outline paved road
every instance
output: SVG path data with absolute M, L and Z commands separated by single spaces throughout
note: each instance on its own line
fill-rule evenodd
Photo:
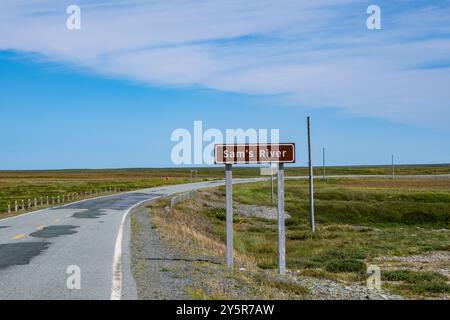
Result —
M 128 215 L 131 208 L 148 201 L 175 193 L 222 185 L 225 181 L 215 181 L 147 189 L 87 200 L 0 220 L 0 299 L 136 299 L 136 291 L 129 264 L 129 243 L 130 229 Z M 78 266 L 81 271 L 81 289 L 68 289 L 67 282 L 68 278 L 72 279 L 74 274 L 66 272 L 70 266 Z M 251 180 L 236 179 L 235 183 L 247 182 Z

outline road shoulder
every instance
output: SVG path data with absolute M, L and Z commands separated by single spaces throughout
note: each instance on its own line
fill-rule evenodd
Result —
M 150 219 L 148 207 L 142 207 L 137 209 L 131 217 L 131 240 L 130 244 L 131 254 L 131 270 L 136 283 L 137 293 L 137 298 L 141 300 L 189 299 L 184 292 L 184 288 L 193 280 L 191 273 L 191 261 L 185 261 L 178 255 L 174 251 L 169 249 L 161 243 L 158 230 L 154 228 Z

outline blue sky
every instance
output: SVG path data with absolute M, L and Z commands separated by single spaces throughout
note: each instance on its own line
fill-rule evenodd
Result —
M 321 148 L 325 145 L 330 165 L 388 163 L 393 152 L 398 163 L 435 163 L 450 162 L 450 89 L 450 1 L 377 1 L 382 11 L 382 30 L 369 31 L 366 27 L 368 1 L 263 1 L 172 1 L 169 6 L 165 1 L 99 1 L 78 1 L 82 14 L 82 30 L 68 31 L 65 27 L 66 7 L 74 2 L 49 0 L 37 1 L 3 1 L 0 5 L 0 105 L 2 124 L 0 128 L 0 169 L 155 167 L 172 166 L 170 153 L 174 143 L 170 141 L 171 132 L 178 128 L 192 129 L 194 120 L 202 120 L 205 128 L 280 128 L 281 140 L 297 142 L 299 165 L 306 165 L 306 116 L 311 114 L 313 122 L 314 157 L 316 164 L 321 164 Z

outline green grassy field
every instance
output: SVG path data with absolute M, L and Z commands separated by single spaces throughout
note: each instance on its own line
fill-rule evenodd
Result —
M 190 173 L 184 171 L 172 170 L 168 171 L 164 170 L 147 170 L 141 169 L 135 170 L 132 169 L 128 170 L 73 170 L 51 171 L 0 171 L 0 217 L 6 216 L 7 207 L 8 203 L 13 204 L 15 200 L 19 201 L 41 196 L 45 197 L 60 196 L 71 193 L 90 191 L 107 188 L 117 188 L 125 191 L 171 184 L 185 183 L 190 181 Z
M 286 209 L 293 218 L 286 221 L 287 237 L 287 266 L 291 269 L 300 269 L 307 274 L 319 273 L 334 278 L 364 281 L 367 263 L 381 256 L 408 256 L 437 251 L 450 251 L 450 180 L 415 179 L 398 181 L 384 180 L 336 180 L 315 183 L 315 207 L 317 230 L 315 234 L 311 233 L 308 226 L 309 218 L 308 185 L 306 181 L 287 181 L 285 189 Z M 275 221 L 271 224 L 259 219 L 249 219 L 236 223 L 236 246 L 238 250 L 249 253 L 256 258 L 261 268 L 277 268 L 277 237 Z M 410 276 L 403 280 L 401 285 L 392 287 L 397 293 L 431 295 L 442 293 L 450 294 L 450 286 L 446 277 L 435 273 L 420 274 L 410 271 Z M 251 184 L 235 186 L 235 200 L 242 203 L 270 205 L 269 185 L 260 185 Z M 385 274 L 385 280 L 392 280 L 392 272 Z
M 78 192 L 82 192 L 111 187 L 126 190 L 132 190 L 169 184 L 184 183 L 191 181 L 190 167 L 185 169 L 132 169 L 102 170 L 62 170 L 40 171 L 0 171 L 0 218 L 5 216 L 8 204 L 13 205 L 14 201 L 18 201 L 49 196 L 49 197 Z M 353 167 L 327 167 L 327 174 L 333 175 L 346 174 L 390 174 L 390 166 L 355 166 Z M 410 166 L 398 166 L 396 170 L 398 175 L 413 174 L 450 174 L 450 165 L 412 165 Z M 217 179 L 223 179 L 224 173 L 223 167 L 219 166 L 212 168 L 198 168 L 198 180 Z M 233 172 L 234 177 L 241 178 L 259 176 L 259 167 L 236 167 Z M 286 176 L 306 175 L 308 169 L 297 167 L 287 167 Z M 314 173 L 321 174 L 321 168 L 317 168 Z
M 309 229 L 308 183 L 304 180 L 287 180 L 285 188 L 286 210 L 292 217 L 286 221 L 286 256 L 288 269 L 297 270 L 303 275 L 328 278 L 338 281 L 365 283 L 366 269 L 369 264 L 381 265 L 383 288 L 404 296 L 416 298 L 449 297 L 450 293 L 449 278 L 438 271 L 450 270 L 450 262 L 447 255 L 450 250 L 450 179 L 423 178 L 390 180 L 391 179 L 331 179 L 327 182 L 315 181 L 315 207 L 317 232 L 313 234 Z M 254 217 L 235 216 L 235 247 L 237 252 L 254 260 L 259 269 L 277 270 L 277 231 L 276 222 Z M 225 240 L 225 211 L 207 206 L 194 209 L 188 203 L 180 205 L 179 212 L 189 212 L 196 226 L 204 225 L 203 229 L 195 232 L 203 232 L 212 239 L 218 237 L 223 244 Z M 269 183 L 255 183 L 234 186 L 234 199 L 236 203 L 271 206 Z M 431 261 L 419 265 L 413 260 L 403 265 L 395 265 L 383 257 L 404 257 L 419 256 L 426 260 L 431 254 L 444 254 L 443 260 L 429 259 Z M 206 197 L 216 201 L 225 197 L 224 188 L 218 188 Z

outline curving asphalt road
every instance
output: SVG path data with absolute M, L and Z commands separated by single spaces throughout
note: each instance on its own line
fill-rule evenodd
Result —
M 213 181 L 154 188 L 90 199 L 0 220 L 0 299 L 136 299 L 136 290 L 130 267 L 129 250 L 130 226 L 128 216 L 131 209 L 141 204 L 172 194 L 192 190 L 223 185 L 225 181 Z M 77 266 L 81 272 L 81 289 L 68 289 L 67 281 L 72 274 L 66 272 L 70 266 Z M 234 183 L 251 182 L 259 179 L 235 179 Z

